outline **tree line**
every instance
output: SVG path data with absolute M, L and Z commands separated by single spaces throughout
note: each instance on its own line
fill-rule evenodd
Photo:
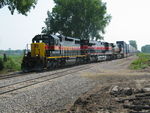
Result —
M 0 50 L 0 56 L 3 56 L 3 54 L 10 55 L 23 55 L 23 50 Z

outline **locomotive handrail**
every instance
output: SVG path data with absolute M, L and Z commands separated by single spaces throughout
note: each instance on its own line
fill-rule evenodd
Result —
M 31 45 L 30 44 L 26 44 L 26 46 L 24 50 L 24 56 L 26 56 L 30 51 L 31 53 Z

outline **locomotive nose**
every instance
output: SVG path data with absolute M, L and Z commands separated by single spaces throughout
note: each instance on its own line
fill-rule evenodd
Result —
M 37 56 L 41 57 L 45 57 L 45 44 L 43 43 L 32 43 L 31 46 L 31 56 L 33 57 L 37 57 Z

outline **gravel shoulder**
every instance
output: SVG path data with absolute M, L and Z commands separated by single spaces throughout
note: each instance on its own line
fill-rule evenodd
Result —
M 3 96 L 0 96 L 0 112 L 3 113 L 23 113 L 27 112 L 32 113 L 43 113 L 64 112 L 74 112 L 70 109 L 72 109 L 76 110 L 72 107 L 76 104 L 74 104 L 79 98 L 80 97 L 87 95 L 89 95 L 89 92 L 96 92 L 100 91 L 101 93 L 101 88 L 108 89 L 108 91 L 114 86 L 118 84 L 123 83 L 127 85 L 129 87 L 128 83 L 132 82 L 137 83 L 135 86 L 142 87 L 139 80 L 146 80 L 150 78 L 149 76 L 150 74 L 149 72 L 139 72 L 133 71 L 128 69 L 129 64 L 137 57 L 134 56 L 122 59 L 96 63 L 88 64 L 86 65 L 90 68 L 79 72 L 77 72 L 52 80 L 29 87 L 22 89 L 18 91 L 15 91 Z M 24 78 L 22 77 L 15 79 L 11 79 L 3 81 L 0 81 L 1 86 L 2 85 L 11 83 Z M 31 77 L 39 76 L 43 76 L 43 74 L 50 74 L 53 72 L 48 72 L 44 73 L 36 73 Z M 31 76 L 27 75 L 24 79 L 26 79 Z M 108 97 L 106 96 L 104 91 L 103 91 L 106 98 Z M 79 112 L 80 113 L 81 109 Z M 94 112 L 96 111 L 91 111 Z

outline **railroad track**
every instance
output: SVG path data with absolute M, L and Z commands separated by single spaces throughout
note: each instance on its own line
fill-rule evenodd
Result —
M 3 75 L 0 76 L 0 80 L 11 78 L 16 77 L 23 76 L 31 73 L 24 73 L 21 71 L 13 73 L 9 74 Z
M 53 73 L 49 75 L 49 74 L 42 76 L 31 79 L 26 80 L 17 82 L 3 86 L 0 86 L 0 95 L 2 95 L 15 91 L 25 88 L 41 83 L 52 80 L 65 76 L 69 75 L 70 74 L 84 70 L 91 68 L 89 67 L 85 65 L 86 66 L 82 66 L 74 67 L 70 68 L 67 70 L 62 71 Z
M 64 67 L 60 67 L 49 70 L 44 70 L 40 72 L 28 72 L 26 73 L 21 71 L 12 73 L 10 74 L 1 75 L 0 78 L 0 80 L 8 79 L 11 78 L 18 77 L 30 74 L 37 73 L 41 73 L 50 71 L 54 71 L 62 69 L 66 69 L 72 67 L 79 66 L 77 65 L 67 65 Z M 81 64 L 81 66 L 83 65 L 85 64 Z

